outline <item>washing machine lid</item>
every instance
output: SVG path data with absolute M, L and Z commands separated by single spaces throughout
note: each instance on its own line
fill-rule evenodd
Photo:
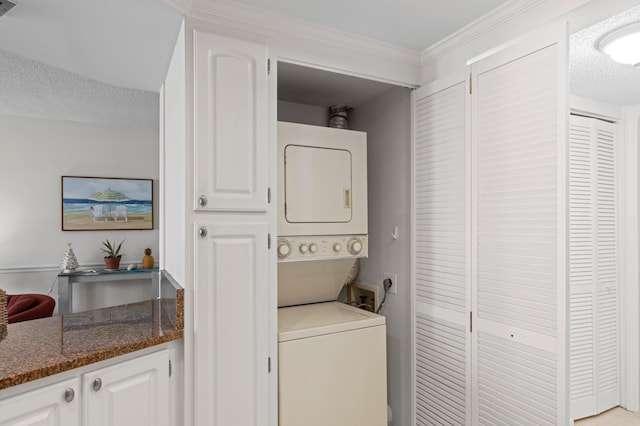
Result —
M 294 340 L 360 329 L 385 324 L 385 317 L 338 302 L 325 302 L 313 304 L 278 308 L 278 315 L 279 342 Z

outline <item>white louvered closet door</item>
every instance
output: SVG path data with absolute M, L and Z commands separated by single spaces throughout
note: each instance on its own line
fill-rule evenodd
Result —
M 594 415 L 620 404 L 620 397 L 618 323 L 617 236 L 616 221 L 615 125 L 598 119 L 572 116 L 570 121 L 569 170 L 570 245 L 569 260 L 570 282 L 570 361 L 571 417 L 576 419 Z
M 471 64 L 472 92 L 471 96 L 472 220 L 471 260 L 473 329 L 473 424 L 491 426 L 523 426 L 568 425 L 568 355 L 567 314 L 568 298 L 566 270 L 567 230 L 566 191 L 567 109 L 567 47 L 566 24 L 545 29 Z
M 469 367 L 468 298 L 466 267 L 466 234 L 465 217 L 466 213 L 465 134 L 465 82 L 455 84 L 440 84 L 419 89 L 415 93 L 414 124 L 415 220 L 415 271 L 415 311 L 414 315 L 415 347 L 415 425 L 470 425 Z

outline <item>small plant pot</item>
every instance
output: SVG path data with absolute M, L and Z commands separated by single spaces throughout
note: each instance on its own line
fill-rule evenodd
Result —
M 118 270 L 121 258 L 119 255 L 117 258 L 113 258 L 107 257 L 104 258 L 105 264 L 105 269 L 108 270 Z

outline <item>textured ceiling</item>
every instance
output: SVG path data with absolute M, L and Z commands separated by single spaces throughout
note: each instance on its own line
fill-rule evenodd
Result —
M 17 5 L 0 18 L 0 49 L 49 65 L 67 70 L 86 77 L 116 86 L 158 92 L 164 78 L 181 20 L 181 15 L 161 0 L 111 0 L 107 1 L 91 0 L 13 0 Z
M 0 115 L 7 115 L 91 123 L 125 127 L 158 129 L 159 97 L 158 93 L 117 87 L 84 77 L 73 73 L 0 50 Z
M 640 5 L 627 11 L 573 34 L 570 39 L 570 85 L 572 94 L 613 105 L 622 106 L 636 105 L 640 104 L 640 70 L 628 65 L 624 65 L 613 62 L 609 57 L 596 48 L 598 41 L 606 34 L 615 29 L 632 22 L 640 22 Z

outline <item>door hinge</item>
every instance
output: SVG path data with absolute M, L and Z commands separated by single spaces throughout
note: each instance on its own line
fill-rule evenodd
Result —
M 271 203 L 271 189 L 269 186 L 267 193 L 268 191 L 267 195 L 267 199 L 268 203 Z
M 272 234 L 268 233 L 268 242 L 267 240 L 268 245 L 268 249 L 271 249 L 271 235 Z
M 270 63 L 271 65 L 270 59 L 267 59 L 267 74 L 270 75 L 271 68 Z
M 171 377 L 172 373 L 172 364 L 170 359 L 169 361 L 169 377 Z
M 470 323 L 470 332 L 474 331 L 473 330 L 473 326 L 472 311 L 470 311 L 470 317 L 469 315 Z
M 472 75 L 473 74 L 469 73 L 469 94 L 472 94 Z
M 271 357 L 268 357 L 268 373 L 272 372 L 271 371 Z

